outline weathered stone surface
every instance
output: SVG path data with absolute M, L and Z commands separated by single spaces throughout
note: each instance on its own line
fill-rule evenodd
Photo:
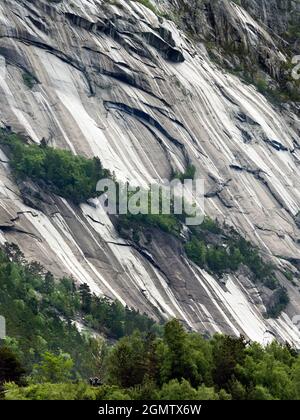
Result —
M 256 244 L 267 257 L 280 267 L 296 270 L 300 255 L 299 245 L 300 173 L 299 121 L 288 106 L 280 110 L 271 104 L 253 87 L 244 84 L 236 77 L 223 71 L 211 61 L 201 43 L 194 43 L 170 21 L 155 16 L 150 10 L 138 3 L 120 0 L 115 4 L 97 0 L 64 0 L 50 3 L 45 0 L 3 0 L 0 6 L 0 124 L 25 135 L 36 143 L 45 138 L 50 145 L 90 157 L 96 154 L 121 182 L 133 180 L 144 186 L 151 180 L 168 178 L 173 171 L 183 171 L 189 161 L 197 167 L 197 176 L 205 178 L 207 191 L 205 205 L 207 214 L 234 226 Z M 181 243 L 158 233 L 151 243 L 140 248 L 119 237 L 110 219 L 93 203 L 83 203 L 79 208 L 61 198 L 39 191 L 35 185 L 15 185 L 5 156 L 1 152 L 0 173 L 0 239 L 17 243 L 29 259 L 38 260 L 57 275 L 70 274 L 79 282 L 87 282 L 96 293 L 102 293 L 148 313 L 156 318 L 178 316 L 191 329 L 212 333 L 222 331 L 234 334 L 242 333 L 262 343 L 269 331 L 300 346 L 300 333 L 289 319 L 300 312 L 299 290 L 282 275 L 282 282 L 289 291 L 291 303 L 279 320 L 264 320 L 266 298 L 244 271 L 222 282 L 191 264 L 185 257 Z M 216 18 L 216 36 L 242 37 L 245 43 L 272 49 L 275 44 L 271 34 L 236 4 L 224 2 L 212 2 L 211 10 Z M 36 82 L 32 90 L 24 84 L 22 75 L 25 71 L 31 74 Z M 196 9 L 198 25 L 208 32 L 214 30 Z M 274 46 L 274 61 L 284 58 Z M 163 1 L 166 6 L 177 2 Z

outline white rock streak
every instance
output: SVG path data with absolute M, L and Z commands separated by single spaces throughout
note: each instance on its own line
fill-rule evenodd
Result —
M 120 181 L 134 181 L 143 186 L 153 180 L 170 176 L 171 169 L 184 170 L 186 152 L 197 169 L 197 175 L 205 178 L 207 188 L 216 189 L 216 183 L 228 182 L 228 186 L 216 196 L 207 200 L 205 209 L 208 214 L 234 225 L 256 243 L 266 253 L 295 259 L 300 257 L 299 246 L 291 238 L 295 236 L 294 217 L 300 209 L 299 171 L 299 152 L 290 153 L 298 136 L 289 123 L 295 116 L 289 114 L 283 115 L 252 87 L 244 85 L 239 79 L 217 68 L 201 50 L 194 50 L 172 22 L 164 22 L 165 27 L 171 31 L 178 50 L 184 51 L 185 63 L 167 62 L 158 51 L 148 46 L 157 63 L 130 51 L 104 32 L 89 31 L 75 25 L 53 28 L 58 35 L 54 41 L 25 18 L 27 14 L 22 5 L 15 5 L 21 18 L 0 5 L 0 24 L 10 29 L 18 26 L 31 35 L 37 33 L 40 40 L 67 50 L 75 61 L 86 57 L 86 69 L 89 64 L 89 47 L 93 49 L 91 78 L 96 80 L 94 96 L 90 92 L 85 71 L 39 46 L 4 37 L 0 39 L 14 49 L 31 65 L 40 83 L 30 90 L 23 84 L 21 67 L 11 65 L 0 55 L 0 123 L 28 135 L 36 143 L 44 137 L 53 145 L 87 156 L 99 156 L 104 166 L 111 170 Z M 275 335 L 300 346 L 300 334 L 289 318 L 296 310 L 300 313 L 299 292 L 295 289 L 292 309 L 277 320 L 264 320 L 261 308 L 254 304 L 250 293 L 232 275 L 224 288 L 216 279 L 178 256 L 188 268 L 192 279 L 187 279 L 176 267 L 170 279 L 118 236 L 109 219 L 100 209 L 84 204 L 78 210 L 61 198 L 47 214 L 24 205 L 11 178 L 5 155 L 1 152 L 0 214 L 6 227 L 13 220 L 18 231 L 7 229 L 0 234 L 0 243 L 6 240 L 18 243 L 28 258 L 41 260 L 49 269 L 71 275 L 79 282 L 87 282 L 94 293 L 106 295 L 155 316 L 159 313 L 166 318 L 177 316 L 190 327 L 213 333 L 223 331 L 238 335 L 242 333 L 254 340 L 265 343 Z M 138 20 L 137 29 L 153 32 L 159 25 L 157 17 L 140 3 L 121 0 L 123 8 L 112 6 L 115 14 L 124 19 L 131 12 Z M 76 14 L 90 22 L 96 22 L 103 17 L 100 0 L 74 0 L 52 6 L 61 11 Z M 232 13 L 255 38 L 257 31 L 272 42 L 268 34 L 237 6 L 231 3 Z M 120 80 L 121 69 L 136 81 L 136 85 Z M 272 141 L 282 145 L 282 151 L 272 147 Z M 118 75 L 114 74 L 114 65 L 119 65 Z M 105 100 L 113 105 L 105 108 Z

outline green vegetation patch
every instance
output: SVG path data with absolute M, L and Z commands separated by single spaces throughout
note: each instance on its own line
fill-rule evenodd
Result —
M 26 383 L 7 382 L 4 386 L 5 392 L 2 396 L 9 400 L 67 399 L 72 400 L 199 400 L 300 400 L 300 356 L 288 344 L 282 345 L 275 342 L 265 347 L 242 338 L 219 335 L 206 339 L 198 333 L 187 333 L 178 320 L 172 320 L 165 324 L 163 335 L 159 338 L 154 334 L 145 334 L 138 332 L 121 339 L 108 349 L 105 355 L 99 355 L 97 359 L 102 368 L 100 387 L 91 387 L 85 382 L 71 380 L 72 360 L 65 354 L 56 355 L 45 351 L 41 360 L 34 368 Z M 6 377 L 17 378 L 21 376 L 20 366 L 16 361 L 13 353 L 3 347 L 0 351 L 0 378 L 1 376 L 1 362 L 6 359 Z
M 36 83 L 36 79 L 32 74 L 25 72 L 22 75 L 23 80 L 24 84 L 30 89 L 34 89 L 33 88 L 37 82 Z
M 82 156 L 75 156 L 69 151 L 48 147 L 43 141 L 41 145 L 31 144 L 26 144 L 21 137 L 15 134 L 6 132 L 3 129 L 0 133 L 0 142 L 8 148 L 10 156 L 10 162 L 13 172 L 17 179 L 22 180 L 29 178 L 33 181 L 54 193 L 72 201 L 77 204 L 91 198 L 96 196 L 96 186 L 98 181 L 103 178 L 107 178 L 111 177 L 110 172 L 102 167 L 100 159 L 96 157 L 89 159 Z
M 0 250 L 0 314 L 6 318 L 8 336 L 7 343 L 15 352 L 28 373 L 33 369 L 34 364 L 39 363 L 44 352 L 49 351 L 56 354 L 65 353 L 69 354 L 73 361 L 71 378 L 81 377 L 86 378 L 97 373 L 97 367 L 95 363 L 95 356 L 99 350 L 99 342 L 89 334 L 80 334 L 75 323 L 78 319 L 84 328 L 102 336 L 117 339 L 132 333 L 136 330 L 146 332 L 159 327 L 153 320 L 144 315 L 123 306 L 118 301 L 112 302 L 106 298 L 92 294 L 87 284 L 76 286 L 73 279 L 66 277 L 56 280 L 50 272 L 46 272 L 40 264 L 35 262 L 28 263 L 16 245 L 6 244 L 5 249 Z

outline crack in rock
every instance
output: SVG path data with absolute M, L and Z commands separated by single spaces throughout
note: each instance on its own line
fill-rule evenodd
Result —
M 23 234 L 25 234 L 32 237 L 38 241 L 40 242 L 44 242 L 43 241 L 40 237 L 33 233 L 16 227 L 17 226 L 11 225 L 0 225 L 0 231 L 1 229 L 4 233 L 9 232 L 15 232 Z
M 174 137 L 155 119 L 147 113 L 137 108 L 131 107 L 130 106 L 120 102 L 104 101 L 104 105 L 107 111 L 113 109 L 118 110 L 138 119 L 141 122 L 148 124 L 156 129 L 164 136 L 174 144 L 175 146 L 180 148 L 188 163 L 187 151 L 184 144 Z
M 29 214 L 33 217 L 38 217 L 38 214 L 33 212 L 33 211 L 28 210 L 30 211 L 21 211 L 17 212 L 17 216 L 16 217 L 11 219 L 12 222 L 14 222 L 20 219 L 20 216 L 25 214 Z

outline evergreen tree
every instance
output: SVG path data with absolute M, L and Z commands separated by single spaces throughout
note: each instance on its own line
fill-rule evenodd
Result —
M 214 365 L 213 376 L 214 382 L 219 389 L 225 388 L 226 390 L 229 386 L 229 382 L 234 378 L 236 371 L 236 367 L 238 364 L 242 364 L 246 356 L 245 350 L 247 344 L 243 336 L 238 339 L 228 336 L 217 336 L 214 338 L 213 349 L 213 357 Z
M 24 368 L 22 366 L 16 356 L 11 349 L 6 346 L 0 346 L 0 392 L 5 382 L 15 382 L 16 384 L 20 384 L 23 382 L 22 379 L 25 372 Z
M 81 301 L 82 309 L 84 312 L 90 313 L 91 310 L 92 298 L 91 292 L 89 287 L 88 284 L 84 283 L 79 286 L 79 292 L 81 297 Z

